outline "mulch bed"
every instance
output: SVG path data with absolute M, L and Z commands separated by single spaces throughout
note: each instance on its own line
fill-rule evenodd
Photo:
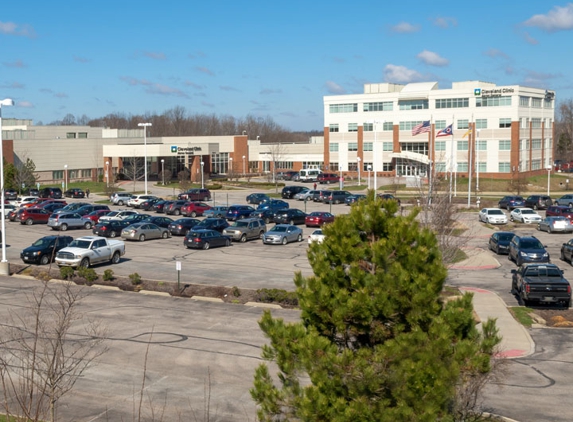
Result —
M 534 313 L 542 318 L 546 321 L 547 326 L 552 327 L 562 327 L 573 328 L 573 309 L 569 309 L 559 308 L 551 309 L 547 308 L 543 309 L 538 309 L 534 309 Z

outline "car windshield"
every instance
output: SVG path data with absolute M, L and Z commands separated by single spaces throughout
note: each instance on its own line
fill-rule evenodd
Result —
M 524 209 L 520 211 L 522 212 L 520 213 L 525 214 L 535 214 L 533 215 L 538 214 L 534 211 L 529 209 Z
M 553 267 L 537 266 L 527 268 L 524 275 L 526 276 L 530 276 L 553 277 L 557 277 L 561 278 L 562 275 L 560 269 Z
M 502 234 L 499 234 L 498 238 L 502 241 L 510 241 L 513 239 L 514 235 L 513 233 L 506 233 Z
M 285 232 L 287 231 L 287 227 L 283 226 L 275 226 L 269 231 L 274 232 Z
M 233 227 L 248 227 L 248 225 L 249 223 L 242 221 L 238 221 L 233 224 Z
M 33 246 L 38 247 L 48 246 L 51 242 L 51 241 L 45 238 L 40 238 L 42 239 L 39 239 L 35 242 L 31 245 Z
M 521 248 L 524 249 L 543 249 L 543 245 L 537 240 L 526 240 L 521 243 Z
M 493 215 L 504 215 L 504 214 L 501 210 L 497 209 L 492 209 L 494 210 L 490 210 L 489 209 L 488 214 Z
M 83 240 L 76 239 L 69 244 L 69 247 L 81 248 L 82 249 L 87 249 L 90 247 L 91 241 Z

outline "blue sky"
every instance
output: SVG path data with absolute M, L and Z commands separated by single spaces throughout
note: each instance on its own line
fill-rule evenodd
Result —
M 319 0 L 279 2 L 259 1 L 136 1 L 126 0 L 87 2 L 30 0 L 25 2 L 3 2 L 0 8 L 0 98 L 14 98 L 16 106 L 3 109 L 3 117 L 29 119 L 46 124 L 61 119 L 68 113 L 96 118 L 112 113 L 138 114 L 163 112 L 177 106 L 184 107 L 188 114 L 229 115 L 240 119 L 248 115 L 270 117 L 289 130 L 321 130 L 323 126 L 323 96 L 363 92 L 363 83 L 438 81 L 440 88 L 449 88 L 452 81 L 481 80 L 503 85 L 515 84 L 556 90 L 557 100 L 573 98 L 573 57 L 570 53 L 573 37 L 573 3 L 533 0 L 464 2 L 445 0 L 434 2 L 413 0 L 400 2 Z

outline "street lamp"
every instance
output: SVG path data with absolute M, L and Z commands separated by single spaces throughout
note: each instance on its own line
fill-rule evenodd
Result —
M 372 166 L 370 165 L 367 166 L 368 176 L 368 188 L 370 191 L 371 182 L 370 184 L 371 180 L 371 174 Z
M 68 166 L 66 163 L 64 166 L 64 191 L 67 191 L 68 179 L 68 172 L 67 170 Z
M 147 161 L 146 134 L 146 130 L 148 126 L 152 126 L 152 123 L 138 123 L 138 127 L 139 126 L 144 128 L 144 186 L 145 194 L 149 193 L 148 192 L 147 187 Z
M 0 193 L 1 209 L 1 238 L 2 258 L 0 264 L 0 275 L 10 275 L 9 264 L 6 257 L 6 238 L 5 215 L 5 189 L 4 182 L 3 149 L 2 124 L 2 117 L 1 112 L 2 106 L 13 106 L 15 102 L 11 99 L 0 100 L 0 187 L 1 195 Z
M 374 189 L 376 192 L 377 188 L 377 179 L 376 175 L 377 169 L 377 134 L 376 125 L 380 123 L 384 124 L 384 121 L 382 121 L 374 120 L 374 121 L 369 122 L 373 124 L 374 135 L 373 154 L 373 158 L 374 180 Z
M 552 169 L 552 167 L 551 166 L 547 166 L 546 169 L 548 173 L 548 178 L 547 191 L 547 195 L 550 196 L 550 173 Z
M 109 161 L 107 161 L 105 162 L 106 168 L 106 179 L 107 187 L 109 187 Z
M 246 156 L 244 155 L 242 156 L 243 162 L 243 176 L 247 175 L 246 174 L 245 167 L 245 160 Z
M 360 168 L 361 158 L 359 157 L 357 157 L 358 176 L 358 184 L 360 187 L 361 183 L 361 177 L 360 173 L 361 169 Z
M 227 173 L 231 173 L 232 175 L 233 169 L 233 158 L 231 157 L 229 157 L 229 168 Z
M 476 141 L 476 194 L 480 193 L 479 192 L 479 169 L 480 165 L 479 160 L 479 155 L 480 143 L 479 139 L 480 135 L 480 130 L 479 128 L 476 132 L 477 136 Z
M 163 159 L 161 159 L 162 169 L 162 182 L 164 186 L 165 184 L 165 173 L 164 166 L 165 160 Z
M 203 190 L 204 186 L 204 164 L 205 164 L 202 160 L 200 164 L 201 166 L 201 187 Z
M 339 190 L 342 190 L 343 188 L 343 184 L 342 171 L 342 167 L 339 162 Z

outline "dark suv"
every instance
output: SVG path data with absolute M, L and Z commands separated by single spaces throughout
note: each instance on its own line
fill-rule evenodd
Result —
M 256 210 L 252 207 L 247 205 L 233 205 L 228 208 L 226 215 L 226 220 L 234 221 L 246 218 Z
M 515 235 L 511 241 L 509 247 L 509 252 L 508 259 L 515 262 L 519 267 L 524 263 L 546 263 L 550 262 L 550 256 L 545 247 L 536 237 L 530 236 L 522 236 L 522 237 Z
M 291 199 L 298 193 L 305 189 L 303 186 L 285 186 L 282 190 L 281 194 L 282 198 L 287 199 Z
M 331 173 L 322 173 L 317 176 L 317 182 L 321 184 L 326 184 L 335 183 L 339 181 L 339 177 L 335 174 Z
M 552 205 L 553 203 L 552 199 L 546 195 L 531 195 L 525 199 L 525 207 L 533 208 L 535 210 L 541 209 L 545 209 Z
M 182 193 L 178 195 L 178 199 L 182 199 L 192 201 L 207 201 L 211 200 L 211 194 L 209 189 L 195 188 L 197 189 L 190 189 L 186 192 Z
M 508 210 L 512 210 L 516 208 L 523 207 L 525 207 L 525 202 L 523 197 L 521 196 L 512 195 L 510 196 L 506 196 L 501 199 L 498 204 L 499 208 L 504 208 Z
M 56 253 L 61 249 L 68 246 L 74 239 L 70 236 L 55 236 L 53 235 L 40 238 L 31 245 L 23 250 L 20 255 L 23 262 L 45 265 L 53 261 Z
M 351 195 L 351 193 L 347 191 L 331 191 L 329 195 L 325 197 L 324 196 L 323 202 L 326 203 L 331 203 L 336 204 L 345 203 L 346 198 Z
M 305 224 L 305 221 L 307 214 L 301 210 L 292 208 L 294 209 L 285 209 L 279 210 L 275 213 L 274 218 L 274 222 L 278 224 L 287 224 L 294 225 Z
M 61 199 L 62 197 L 62 191 L 60 188 L 54 187 L 49 187 L 41 190 L 39 196 L 42 198 L 46 198 Z

